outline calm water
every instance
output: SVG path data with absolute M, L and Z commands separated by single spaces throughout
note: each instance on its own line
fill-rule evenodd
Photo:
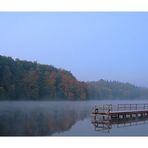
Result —
M 69 102 L 65 101 L 57 102 L 43 102 L 39 101 L 35 102 L 30 101 L 18 102 L 0 102 L 0 135 L 3 136 L 148 136 L 148 119 L 141 119 L 132 121 L 128 121 L 119 123 L 115 123 L 111 125 L 99 126 L 92 124 L 90 114 L 94 106 L 98 104 L 105 104 L 110 103 L 108 104 L 137 103 L 148 103 L 148 101 L 73 101 Z

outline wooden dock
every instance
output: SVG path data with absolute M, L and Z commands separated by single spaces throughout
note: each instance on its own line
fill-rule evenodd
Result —
M 110 132 L 110 130 L 113 128 L 111 127 L 117 125 L 118 128 L 130 126 L 133 126 L 141 124 L 148 124 L 148 104 L 118 104 L 114 105 L 110 104 L 107 104 L 103 105 L 99 105 L 94 108 L 91 115 L 92 115 L 92 121 L 91 121 L 95 128 L 95 131 Z
M 106 120 L 104 119 L 108 120 L 112 120 L 110 119 L 114 118 L 122 119 L 129 118 L 146 117 L 148 117 L 148 104 L 120 104 L 114 105 L 110 104 L 107 104 L 103 105 L 95 106 L 94 110 L 92 111 L 92 115 L 96 120 L 98 115 L 101 116 L 104 121 Z

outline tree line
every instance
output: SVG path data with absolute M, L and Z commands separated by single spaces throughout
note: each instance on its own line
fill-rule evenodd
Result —
M 73 76 L 71 72 L 63 69 L 58 69 L 51 65 L 46 65 L 40 64 L 36 62 L 25 61 L 4 56 L 0 56 L 0 100 L 79 100 L 102 99 L 134 99 L 139 98 L 148 99 L 148 88 L 144 88 L 135 86 L 128 83 L 123 83 L 115 81 L 109 81 L 101 80 L 94 82 L 83 82 L 79 81 Z
M 116 81 L 107 81 L 102 79 L 98 81 L 95 81 L 87 82 L 88 89 L 88 93 L 90 97 L 91 100 L 91 98 L 96 99 L 148 99 L 148 88 L 140 87 L 135 86 L 129 83 L 123 83 Z
M 88 96 L 87 91 L 87 87 L 85 83 L 77 81 L 75 77 L 68 71 L 62 69 L 58 69 L 53 66 L 49 65 L 43 65 L 39 64 L 36 62 L 23 61 L 18 59 L 15 59 L 15 60 L 10 57 L 0 56 L 0 100 L 47 100 L 74 99 L 78 99 L 82 100 L 87 98 Z

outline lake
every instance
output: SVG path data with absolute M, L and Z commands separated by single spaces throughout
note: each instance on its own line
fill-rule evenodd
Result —
M 120 101 L 116 100 L 116 101 L 109 100 L 107 101 L 56 101 L 58 102 L 50 101 L 14 101 L 10 102 L 8 101 L 0 102 L 0 136 L 148 136 L 148 119 L 146 118 L 141 119 L 122 122 L 116 122 L 112 125 L 98 126 L 92 123 L 91 112 L 95 105 L 102 104 L 111 104 L 134 103 L 139 104 L 144 103 L 148 103 L 148 101 L 136 101 L 138 100 L 130 101 Z

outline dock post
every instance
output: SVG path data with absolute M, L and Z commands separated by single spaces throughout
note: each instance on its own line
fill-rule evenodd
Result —
M 127 118 L 126 117 L 126 114 L 123 114 L 123 119 Z

